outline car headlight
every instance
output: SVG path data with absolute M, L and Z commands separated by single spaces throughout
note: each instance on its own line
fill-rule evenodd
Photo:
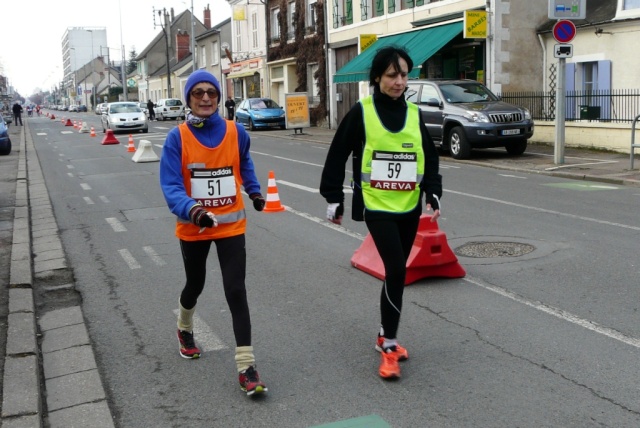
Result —
M 466 113 L 464 116 L 466 119 L 472 122 L 487 123 L 491 122 L 490 121 L 488 117 L 488 116 L 483 113 L 475 111 L 466 111 Z
M 254 117 L 260 119 L 264 118 L 262 117 L 264 116 L 258 113 L 254 113 Z
M 524 118 L 527 120 L 531 120 L 532 118 L 530 111 L 526 108 L 523 108 Z

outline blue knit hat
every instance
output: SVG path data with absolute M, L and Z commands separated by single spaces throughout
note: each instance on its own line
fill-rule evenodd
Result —
M 194 86 L 202 82 L 207 82 L 212 84 L 216 89 L 218 93 L 218 101 L 219 103 L 221 91 L 219 83 L 215 76 L 209 72 L 205 70 L 197 70 L 191 74 L 187 80 L 184 90 L 184 97 L 186 104 L 190 107 L 189 105 L 190 93 Z

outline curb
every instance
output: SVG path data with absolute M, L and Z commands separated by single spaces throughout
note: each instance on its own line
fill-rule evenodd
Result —
M 26 120 L 20 134 L 19 154 L 10 269 L 8 326 L 2 402 L 1 425 L 6 428 L 41 427 L 115 427 L 106 398 L 80 305 L 53 310 L 37 317 L 34 299 L 34 279 L 45 278 L 57 269 L 67 269 L 66 259 L 38 158 L 29 132 Z M 47 252 L 46 260 L 38 261 L 38 246 Z M 34 226 L 45 223 L 41 219 L 47 219 L 46 229 Z M 56 226 L 51 229 L 51 218 Z

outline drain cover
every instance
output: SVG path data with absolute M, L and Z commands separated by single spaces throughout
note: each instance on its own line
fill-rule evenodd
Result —
M 478 258 L 514 257 L 523 256 L 535 250 L 534 245 L 514 242 L 470 242 L 457 248 L 453 251 L 460 256 Z

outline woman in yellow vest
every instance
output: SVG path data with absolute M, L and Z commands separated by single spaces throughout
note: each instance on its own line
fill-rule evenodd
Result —
M 245 189 L 257 211 L 262 211 L 265 205 L 250 154 L 250 139 L 243 127 L 221 117 L 218 113 L 220 86 L 216 78 L 206 70 L 198 70 L 190 75 L 185 85 L 184 98 L 191 110 L 185 122 L 169 132 L 165 141 L 160 162 L 160 184 L 170 210 L 177 216 L 176 235 L 179 239 L 186 275 L 186 283 L 179 297 L 178 335 L 180 355 L 185 358 L 199 358 L 201 351 L 194 342 L 193 317 L 197 300 L 205 285 L 206 261 L 212 242 L 216 245 L 225 295 L 231 313 L 236 346 L 235 356 L 241 389 L 249 395 L 268 391 L 256 371 L 251 336 L 251 325 L 245 285 L 246 259 L 245 238 L 246 220 L 241 185 Z
M 400 378 L 399 362 L 408 359 L 408 351 L 398 344 L 397 333 L 401 313 L 407 260 L 417 233 L 422 207 L 422 194 L 425 194 L 427 207 L 434 211 L 432 221 L 439 217 L 442 182 L 439 172 L 439 158 L 434 144 L 420 116 L 417 106 L 406 102 L 404 97 L 409 73 L 414 63 L 403 48 L 386 47 L 377 52 L 372 62 L 369 78 L 374 94 L 361 100 L 353 106 L 340 124 L 328 152 L 321 178 L 320 193 L 328 201 L 327 219 L 340 225 L 344 211 L 344 196 L 343 187 L 346 161 L 351 154 L 353 162 L 353 177 L 352 220 L 365 222 L 385 266 L 385 276 L 380 297 L 381 328 L 374 348 L 381 352 L 380 377 L 387 379 Z

